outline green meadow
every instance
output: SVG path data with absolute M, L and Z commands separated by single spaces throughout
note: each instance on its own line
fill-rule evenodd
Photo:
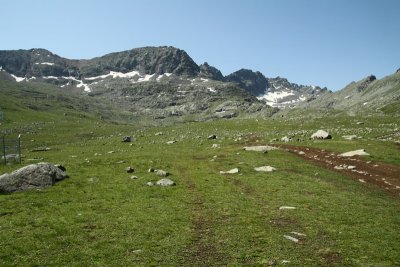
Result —
M 254 119 L 239 119 L 184 123 L 164 126 L 147 126 L 138 121 L 123 122 L 111 109 L 107 116 L 99 117 L 104 108 L 101 103 L 87 102 L 44 88 L 28 89 L 21 85 L 12 90 L 2 83 L 0 98 L 4 119 L 0 127 L 0 132 L 14 138 L 21 133 L 23 164 L 0 165 L 0 175 L 37 162 L 48 162 L 65 165 L 69 177 L 49 188 L 0 195 L 0 266 L 273 266 L 400 266 L 400 198 L 389 194 L 379 188 L 358 182 L 338 173 L 318 167 L 284 150 L 276 150 L 266 153 L 243 151 L 245 145 L 279 144 L 282 136 L 290 136 L 292 145 L 316 147 L 336 152 L 343 152 L 364 148 L 371 154 L 362 159 L 400 165 L 399 147 L 395 142 L 400 125 L 397 113 L 375 112 L 351 117 L 344 113 L 322 114 L 313 118 L 311 110 L 297 117 L 288 115 Z M 147 171 L 151 168 L 166 170 L 176 185 L 171 187 L 147 186 L 147 182 L 155 182 L 161 178 Z M 318 129 L 328 130 L 333 136 L 332 140 L 314 141 L 308 139 Z M 256 172 L 253 167 L 272 165 L 277 171 L 265 173 Z M 345 140 L 342 136 L 354 134 L 361 138 L 351 141 Z M 219 174 L 234 168 L 239 168 L 238 174 Z M 124 136 L 131 136 L 135 139 L 128 144 L 121 141 Z M 124 171 L 129 166 L 135 169 L 134 174 Z M 216 140 L 206 139 L 211 134 L 218 135 Z M 297 237 L 297 244 L 284 236 Z M 49 148 L 49 151 L 33 151 L 38 148 Z M 279 209 L 286 206 L 296 209 Z M 173 139 L 176 143 L 166 144 Z M 132 174 L 139 178 L 131 179 Z

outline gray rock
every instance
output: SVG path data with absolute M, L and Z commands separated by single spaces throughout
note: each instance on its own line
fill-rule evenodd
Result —
M 133 173 L 134 172 L 134 168 L 130 167 L 128 167 L 125 169 L 127 173 Z
M 132 140 L 133 139 L 129 136 L 125 136 L 124 138 L 123 136 L 122 142 L 131 142 Z
M 178 141 L 173 140 L 171 141 L 166 142 L 166 144 L 171 145 L 169 144 L 174 144 Z
M 262 145 L 264 146 L 247 146 L 243 147 L 243 150 L 248 151 L 253 151 L 267 153 L 267 151 L 270 151 L 278 149 L 275 147 L 270 146 L 266 145 Z
M 289 142 L 290 140 L 290 138 L 286 136 L 285 136 L 281 138 L 281 141 L 284 142 Z
M 155 173 L 157 176 L 165 177 L 169 176 L 169 173 L 167 171 L 161 170 L 156 170 Z
M 176 184 L 175 182 L 170 179 L 166 178 L 164 178 L 156 182 L 156 185 L 161 186 L 175 186 Z
M 228 171 L 220 171 L 220 174 L 235 174 L 239 172 L 239 169 L 237 168 L 233 168 L 235 169 L 232 169 Z
M 37 164 L 32 164 L 19 169 L 9 174 L 7 173 L 0 176 L 0 193 L 5 193 L 18 191 L 22 191 L 32 189 L 39 189 L 49 187 L 55 184 L 55 183 L 68 177 L 66 173 L 61 170 L 61 169 L 50 163 L 46 163 L 42 162 Z
M 146 185 L 151 187 L 152 186 L 156 185 L 152 182 L 147 182 Z
M 215 139 L 218 137 L 214 134 L 210 135 L 209 135 L 207 139 L 212 140 L 210 139 Z
M 258 172 L 271 172 L 276 170 L 276 168 L 269 166 L 263 166 L 259 167 L 255 167 L 254 170 Z
M 20 162 L 20 158 L 19 154 L 7 154 L 6 156 L 2 156 L 1 159 L 3 162 L 4 160 L 4 159 L 8 162 L 12 161 L 15 162 Z
M 323 130 L 318 130 L 318 131 L 313 134 L 312 133 L 311 139 L 331 139 L 332 137 L 329 133 Z
M 133 174 L 130 178 L 134 180 L 137 179 L 138 179 L 138 177 L 134 175 Z
M 340 154 L 339 156 L 345 157 L 360 156 L 366 156 L 371 155 L 364 150 L 366 149 L 358 149 L 360 150 L 351 151 Z
M 346 140 L 352 140 L 357 139 L 357 136 L 355 135 L 344 135 L 346 136 L 341 136 Z

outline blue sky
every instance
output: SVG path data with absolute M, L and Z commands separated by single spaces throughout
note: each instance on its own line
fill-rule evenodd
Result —
M 1 33 L 0 50 L 39 48 L 45 48 L 63 57 L 77 59 L 87 59 L 106 54 L 138 47 L 169 45 L 185 50 L 199 65 L 205 61 L 221 70 L 224 76 L 241 68 L 246 68 L 261 72 L 267 77 L 282 76 L 298 84 L 326 86 L 332 90 L 339 90 L 352 81 L 361 79 L 368 75 L 373 74 L 380 78 L 393 73 L 400 67 L 400 0 L 394 0 L 197 0 L 107 0 L 12 0 L 0 0 L 0 25 Z

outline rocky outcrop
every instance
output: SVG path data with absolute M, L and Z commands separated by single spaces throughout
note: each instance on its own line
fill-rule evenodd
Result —
M 235 72 L 225 77 L 225 80 L 230 82 L 234 82 L 236 83 L 250 93 L 255 96 L 263 95 L 268 87 L 268 81 L 266 77 L 260 72 L 254 72 L 251 70 L 246 69 L 242 69 L 240 70 Z
M 209 65 L 206 61 L 205 63 L 199 66 L 200 70 L 200 74 L 199 76 L 203 78 L 215 80 L 219 81 L 223 81 L 224 80 L 224 76 L 222 74 L 218 69 L 214 67 Z
M 185 51 L 172 47 L 167 47 L 146 47 L 108 54 L 104 56 L 86 61 L 83 61 L 80 70 L 82 74 L 87 77 L 97 76 L 106 74 L 112 71 L 125 73 L 134 70 L 138 71 L 142 74 L 160 74 L 169 73 L 194 77 L 198 75 L 200 71 L 199 67 Z
M 8 193 L 18 191 L 22 191 L 32 189 L 40 189 L 52 186 L 57 182 L 64 179 L 68 177 L 67 174 L 58 167 L 50 163 L 46 163 L 42 162 L 44 163 L 32 164 L 24 167 L 13 172 L 9 174 L 7 173 L 0 176 L 0 193 Z

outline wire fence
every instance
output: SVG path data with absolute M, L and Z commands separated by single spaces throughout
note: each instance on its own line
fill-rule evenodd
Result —
M 2 154 L 1 158 L 1 162 L 5 164 L 12 163 L 21 163 L 21 146 L 20 137 L 19 137 L 15 139 L 7 138 L 4 135 L 1 139 L 1 150 Z

